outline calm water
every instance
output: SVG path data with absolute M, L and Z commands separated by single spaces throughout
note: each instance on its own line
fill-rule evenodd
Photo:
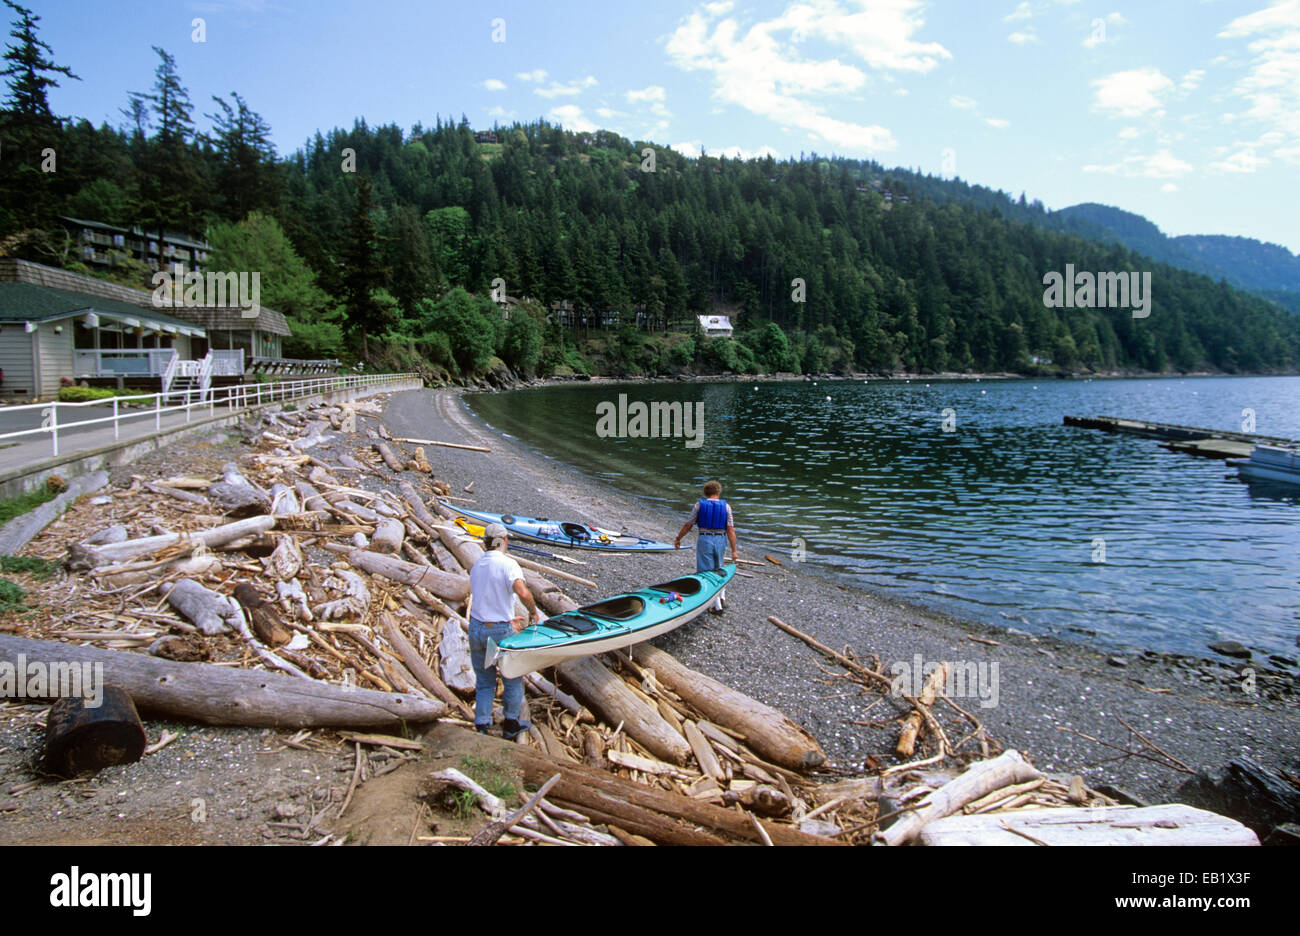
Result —
M 990 623 L 1097 639 L 1113 645 L 1202 653 L 1209 642 L 1226 638 L 1294 657 L 1300 619 L 1300 491 L 1243 484 L 1223 462 L 1167 452 L 1153 440 L 1064 427 L 1062 415 L 1110 415 L 1239 431 L 1244 408 L 1253 409 L 1259 433 L 1300 439 L 1300 378 L 1205 378 L 1144 380 L 1050 381 L 689 383 L 618 387 L 579 385 L 468 397 L 473 410 L 490 425 L 565 463 L 674 510 L 688 510 L 703 479 L 719 477 L 736 514 L 743 552 L 771 552 L 788 560 L 802 538 L 808 567 L 873 590 Z M 704 443 L 693 449 L 681 438 L 602 438 L 597 435 L 597 405 L 623 394 L 631 401 L 704 402 Z M 483 507 L 530 513 L 526 502 Z M 952 408 L 953 431 L 943 431 L 944 409 Z

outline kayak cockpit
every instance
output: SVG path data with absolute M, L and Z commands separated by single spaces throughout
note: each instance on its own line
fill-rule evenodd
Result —
M 636 617 L 644 612 L 646 604 L 645 600 L 634 595 L 621 595 L 602 602 L 582 607 L 582 613 L 617 621 L 625 621 Z
M 648 587 L 652 590 L 668 593 L 676 593 L 685 597 L 693 596 L 701 591 L 703 584 L 698 578 L 689 576 Z

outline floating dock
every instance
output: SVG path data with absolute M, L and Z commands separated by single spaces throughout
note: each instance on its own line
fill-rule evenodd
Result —
M 1159 423 L 1108 416 L 1082 417 L 1066 415 L 1063 420 L 1065 425 L 1102 431 L 1137 435 L 1160 440 L 1165 448 L 1194 455 L 1223 459 L 1249 457 L 1256 445 L 1269 445 L 1285 447 L 1300 447 L 1300 441 L 1257 434 Z

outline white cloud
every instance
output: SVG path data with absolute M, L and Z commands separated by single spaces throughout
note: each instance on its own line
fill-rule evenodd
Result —
M 1131 177 L 1166 178 L 1177 178 L 1194 171 L 1192 165 L 1174 156 L 1167 150 L 1161 150 L 1154 154 L 1148 155 L 1131 155 L 1116 163 L 1105 165 L 1084 165 L 1083 172 L 1109 174 Z
M 1163 116 L 1162 98 L 1174 90 L 1174 83 L 1156 68 L 1148 67 L 1113 73 L 1092 82 L 1095 90 L 1094 103 L 1096 108 L 1113 116 L 1136 117 L 1147 115 Z
M 1119 139 L 1126 140 L 1130 140 L 1138 138 L 1142 131 L 1136 127 L 1130 126 L 1121 129 L 1117 135 Z
M 1250 106 L 1241 116 L 1257 122 L 1280 135 L 1273 152 L 1277 157 L 1300 165 L 1296 155 L 1300 150 L 1300 0 L 1276 0 L 1268 7 L 1233 20 L 1217 35 L 1229 39 L 1248 39 L 1247 48 L 1253 56 L 1247 74 L 1234 85 L 1231 93 L 1246 100 Z
M 1196 90 L 1200 85 L 1207 71 L 1203 69 L 1190 69 L 1182 78 L 1179 83 L 1180 89 L 1188 92 Z
M 596 114 L 603 119 L 619 118 L 628 117 L 627 113 L 606 107 L 600 107 L 596 109 Z
M 563 125 L 565 129 L 576 132 L 591 132 L 599 128 L 585 117 L 580 107 L 570 104 L 553 107 L 547 115 L 553 120 Z
M 502 106 L 497 105 L 488 109 L 487 113 L 489 116 L 507 119 L 513 119 L 518 114 L 513 110 L 508 110 Z
M 521 72 L 516 74 L 517 78 L 523 81 L 533 83 L 539 83 L 545 80 L 548 74 L 546 70 L 538 68 L 530 72 Z
M 704 8 L 710 16 L 719 16 L 729 12 L 733 8 L 734 4 L 731 0 L 722 0 L 722 2 L 705 3 Z
M 489 91 L 504 91 L 507 87 L 504 82 L 497 79 L 485 79 L 480 86 Z
M 976 100 L 964 95 L 951 95 L 948 103 L 955 108 L 968 111 L 984 120 L 985 123 L 997 129 L 1005 129 L 1010 126 L 1010 121 L 1004 119 L 984 117 L 981 113 L 979 104 Z
M 1171 182 L 1161 186 L 1161 192 L 1168 193 L 1173 193 L 1179 191 L 1179 187 Z
M 548 87 L 534 89 L 535 93 L 547 99 L 552 99 L 557 97 L 574 96 L 589 88 L 596 86 L 598 82 L 594 77 L 589 75 L 582 79 L 573 81 L 567 84 L 563 84 L 552 81 Z
M 1015 10 L 1003 17 L 1004 21 L 1010 22 L 1018 20 L 1030 18 L 1035 14 L 1031 5 L 1027 0 L 1022 0 Z
M 952 54 L 938 42 L 922 42 L 914 38 L 924 25 L 919 0 L 874 0 L 853 11 L 841 6 L 841 0 L 808 0 L 791 4 L 777 17 L 743 28 L 734 17 L 711 22 L 699 12 L 687 16 L 669 37 L 666 46 L 670 61 L 682 70 L 710 73 L 716 99 L 770 119 L 783 127 L 802 130 L 833 146 L 866 152 L 890 149 L 897 145 L 892 133 L 884 127 L 854 123 L 831 116 L 817 99 L 832 95 L 845 96 L 864 89 L 868 75 L 854 64 L 846 64 L 838 58 L 804 58 L 799 47 L 813 38 L 851 53 L 869 68 L 882 72 L 929 72 Z
M 1037 36 L 1032 27 L 1025 30 L 1016 31 L 1008 35 L 1007 39 L 1011 42 L 1018 45 L 1034 44 L 1039 41 Z
M 663 103 L 666 98 L 666 93 L 664 87 L 652 85 L 640 90 L 633 90 L 626 93 L 627 100 L 634 103 L 645 101 L 658 102 Z
M 644 124 L 644 136 L 651 137 L 660 135 L 668 131 L 671 113 L 666 106 L 666 93 L 664 87 L 652 85 L 643 89 L 627 91 L 625 97 L 630 104 L 646 106 L 649 116 L 641 114 Z
M 1228 154 L 1223 159 L 1210 163 L 1210 168 L 1219 172 L 1234 174 L 1251 174 L 1268 165 L 1269 159 L 1258 156 L 1255 145 L 1238 143 L 1231 147 L 1218 147 L 1215 154 L 1221 155 Z

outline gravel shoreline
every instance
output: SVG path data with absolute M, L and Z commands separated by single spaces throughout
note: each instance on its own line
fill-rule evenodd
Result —
M 854 686 L 833 678 L 835 668 L 801 642 L 777 629 L 766 619 L 773 614 L 837 650 L 849 645 L 858 656 L 878 654 L 887 673 L 894 662 L 960 661 L 980 667 L 982 699 L 972 690 L 956 702 L 980 718 L 991 737 L 1026 754 L 1043 770 L 1081 773 L 1090 786 L 1109 783 L 1149 801 L 1170 801 L 1189 775 L 1136 756 L 1112 760 L 1119 752 L 1060 729 L 1068 728 L 1123 746 L 1130 740 L 1121 718 L 1186 766 L 1216 774 L 1232 758 L 1247 755 L 1270 767 L 1294 770 L 1300 742 L 1300 717 L 1294 675 L 1254 663 L 1254 692 L 1242 665 L 1147 652 L 1119 654 L 1061 640 L 959 620 L 842 585 L 788 564 L 781 567 L 741 567 L 754 576 L 737 578 L 728 591 L 728 611 L 721 617 L 706 616 L 656 641 L 687 664 L 781 710 L 818 736 L 833 764 L 860 767 L 866 755 L 891 764 L 903 701 L 853 693 Z M 438 476 L 479 509 L 578 518 L 671 542 L 696 495 L 694 488 L 664 493 L 684 506 L 680 514 L 652 507 L 496 433 L 470 414 L 457 390 L 421 390 L 393 395 L 383 417 L 391 435 L 491 446 L 492 454 L 437 447 L 425 449 Z M 640 555 L 582 554 L 586 567 L 564 567 L 599 582 L 599 590 L 561 583 L 579 603 L 693 570 L 693 549 L 675 553 Z M 762 559 L 760 552 L 747 550 L 743 503 L 735 503 L 742 558 Z M 971 636 L 997 641 L 997 647 L 974 641 Z M 473 480 L 473 495 L 461 492 Z

